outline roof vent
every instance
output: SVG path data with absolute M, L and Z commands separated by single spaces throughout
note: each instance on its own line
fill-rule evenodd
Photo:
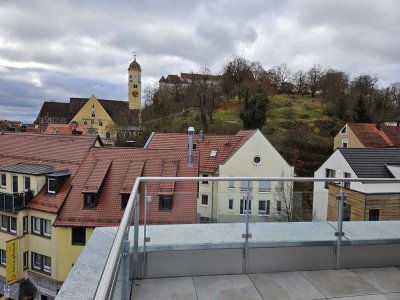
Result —
M 198 136 L 198 140 L 199 142 L 203 141 L 204 137 L 204 134 L 202 130 L 201 129 Z

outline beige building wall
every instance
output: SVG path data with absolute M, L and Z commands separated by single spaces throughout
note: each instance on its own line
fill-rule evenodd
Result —
M 359 140 L 349 126 L 346 124 L 339 132 L 335 137 L 334 140 L 334 147 L 333 151 L 340 147 L 343 147 L 345 142 L 347 142 L 347 147 L 350 148 L 364 148 L 364 146 Z
M 24 192 L 24 180 L 25 176 L 30 178 L 30 182 L 31 190 L 33 190 L 35 195 L 39 192 L 46 182 L 46 178 L 44 175 L 38 176 L 31 175 L 27 175 L 16 173 L 4 172 L 0 172 L 0 174 L 5 174 L 6 176 L 6 186 L 0 186 L 0 193 L 3 193 L 12 194 L 13 186 L 13 176 L 17 176 L 18 178 L 18 193 L 20 193 Z
M 197 213 L 202 217 L 208 218 L 212 218 L 213 210 L 213 192 L 215 184 L 215 182 L 208 181 L 208 183 L 203 183 L 207 180 L 203 180 L 205 181 L 199 182 L 199 196 L 197 200 Z M 202 204 L 202 200 L 203 196 L 204 195 L 208 197 L 208 204 L 206 205 Z M 211 173 L 199 173 L 200 178 L 202 176 L 209 175 L 207 176 L 211 177 L 214 175 Z
M 278 152 L 258 129 L 253 136 L 223 165 L 219 166 L 219 177 L 239 176 L 248 177 L 271 177 L 294 176 L 294 168 L 288 164 Z M 240 213 L 240 200 L 246 196 L 246 192 L 240 190 L 240 181 L 235 181 L 233 188 L 230 188 L 228 182 L 218 182 L 218 221 L 239 221 L 244 220 Z M 277 182 L 271 182 L 271 192 L 259 192 L 259 182 L 252 182 L 251 197 L 252 197 L 251 210 L 253 219 L 258 220 L 264 220 L 265 216 L 258 217 L 258 206 L 260 200 L 270 201 L 270 210 L 271 214 L 276 213 L 276 200 L 278 200 L 274 193 L 277 186 Z M 229 199 L 233 199 L 233 209 L 229 211 L 228 207 Z M 260 164 L 254 162 L 255 157 L 260 157 Z
M 117 127 L 107 112 L 93 94 L 86 103 L 74 117 L 70 122 L 76 122 L 81 125 L 87 125 L 91 126 L 97 130 L 99 135 L 104 139 L 108 130 L 112 134 L 112 128 Z

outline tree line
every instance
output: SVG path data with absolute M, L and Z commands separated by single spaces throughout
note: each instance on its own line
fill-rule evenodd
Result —
M 218 77 L 213 76 L 209 69 L 205 68 L 199 71 L 202 76 L 193 75 L 190 82 L 185 84 L 180 83 L 163 85 L 163 87 L 147 85 L 144 90 L 145 96 L 145 106 L 143 111 L 144 121 L 157 118 L 161 118 L 163 126 L 168 115 L 186 110 L 190 107 L 197 107 L 199 112 L 199 119 L 205 132 L 208 130 L 208 125 L 213 122 L 213 112 L 224 100 L 235 99 L 243 104 L 243 108 L 239 114 L 245 128 L 261 128 L 265 124 L 268 107 L 268 96 L 278 94 L 294 94 L 317 99 L 328 115 L 346 122 L 368 122 L 395 117 L 400 110 L 400 83 L 394 83 L 385 88 L 378 85 L 378 76 L 374 74 L 361 74 L 351 79 L 348 73 L 332 68 L 324 68 L 316 63 L 307 70 L 291 70 L 285 63 L 265 70 L 258 61 L 250 61 L 241 56 L 235 56 L 224 64 Z

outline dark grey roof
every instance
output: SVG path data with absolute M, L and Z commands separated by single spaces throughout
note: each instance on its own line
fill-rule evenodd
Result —
M 52 173 L 48 174 L 48 176 L 55 177 L 62 177 L 71 175 L 71 173 L 67 168 L 66 170 L 62 170 L 56 171 Z
M 338 148 L 338 152 L 339 150 L 359 178 L 392 178 L 394 177 L 386 167 L 385 165 L 400 165 L 400 148 Z
M 55 172 L 54 167 L 46 165 L 36 164 L 22 163 L 18 163 L 18 164 L 7 166 L 0 167 L 0 171 L 5 171 L 9 172 L 26 174 L 37 175 L 41 175 Z

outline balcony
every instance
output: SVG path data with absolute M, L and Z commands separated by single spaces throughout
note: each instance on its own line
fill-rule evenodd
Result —
M 343 204 L 345 196 L 342 192 L 338 198 L 338 221 L 310 222 L 273 222 L 265 216 L 260 216 L 263 220 L 252 219 L 249 211 L 234 222 L 209 224 L 146 225 L 146 201 L 139 203 L 137 192 L 140 183 L 167 180 L 162 178 L 139 178 L 135 183 L 120 227 L 96 228 L 60 291 L 56 299 L 72 299 L 78 297 L 90 299 L 321 299 L 352 297 L 356 299 L 398 299 L 400 291 L 400 258 L 400 221 L 356 222 L 343 222 Z M 305 179 L 247 178 L 247 180 L 264 180 L 297 182 Z M 244 206 L 249 209 L 249 201 L 254 201 L 249 189 Z M 209 178 L 208 181 L 229 180 L 234 178 Z M 144 199 L 158 199 L 146 192 Z M 202 179 L 174 178 L 178 181 Z M 315 181 L 325 181 L 328 179 L 306 179 Z M 78 288 L 85 281 L 85 289 Z M 133 216 L 133 227 L 130 221 Z
M 34 192 L 33 190 L 29 190 L 22 193 L 15 193 L 11 194 L 5 193 L 0 193 L 0 210 L 3 211 L 7 212 L 11 212 L 13 213 L 25 208 L 26 206 L 34 196 Z

